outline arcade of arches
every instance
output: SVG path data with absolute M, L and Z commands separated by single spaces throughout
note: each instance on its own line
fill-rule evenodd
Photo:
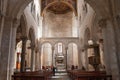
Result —
M 119 30 L 120 24 L 120 0 L 0 0 L 0 80 L 11 80 L 11 75 L 15 72 L 20 72 L 35 71 L 42 70 L 44 66 L 49 69 L 52 66 L 56 66 L 59 71 L 64 70 L 70 70 L 72 65 L 76 66 L 77 69 L 80 70 L 84 68 L 87 71 L 106 71 L 106 73 L 112 75 L 113 80 L 120 80 L 120 28 Z

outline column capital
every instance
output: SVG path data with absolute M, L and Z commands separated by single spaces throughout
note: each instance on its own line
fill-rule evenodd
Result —
M 12 26 L 17 28 L 20 23 L 20 19 L 14 17 L 8 16 L 3 16 L 6 22 L 9 22 L 13 24 L 15 26 Z
M 20 24 L 20 19 L 14 18 L 13 21 L 14 26 L 12 27 L 18 27 Z
M 51 46 L 52 50 L 56 49 L 53 47 L 52 47 Z
M 23 36 L 21 37 L 22 41 L 28 40 L 27 39 L 27 37 L 25 36 Z
M 99 27 L 104 28 L 106 27 L 107 23 L 107 19 L 101 19 L 100 21 L 99 19 L 98 25 L 99 23 Z
M 35 49 L 35 45 L 33 44 L 31 44 L 31 49 Z
M 68 47 L 65 47 L 65 50 L 68 50 Z

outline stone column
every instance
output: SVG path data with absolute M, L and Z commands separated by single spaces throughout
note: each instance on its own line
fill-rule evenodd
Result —
M 102 38 L 99 42 L 100 55 L 100 58 L 102 66 L 105 65 L 104 60 L 105 62 L 104 58 L 103 54 L 104 56 L 103 48 L 103 42 Z
M 20 72 L 25 72 L 25 61 L 26 49 L 26 45 L 27 37 L 23 37 L 21 38 L 22 40 L 22 48 L 21 59 L 21 63 Z
M 4 24 L 5 11 L 6 10 L 5 7 L 6 7 L 5 2 L 7 3 L 7 1 L 3 0 L 5 1 L 1 0 L 0 3 L 0 56 L 1 54 L 1 42 L 3 30 Z
M 67 58 L 68 52 L 68 47 L 65 48 L 66 58 L 66 71 L 68 67 L 67 68 L 68 63 L 67 60 L 68 62 Z
M 40 47 L 39 50 L 39 67 L 40 71 L 42 66 L 41 65 L 41 48 L 43 47 Z
M 116 24 L 115 27 L 115 32 L 116 40 L 115 38 L 116 42 L 117 46 L 116 45 L 117 50 L 117 54 L 119 66 L 120 66 L 120 13 L 119 16 L 118 14 L 116 18 L 115 21 L 116 19 L 115 24 Z M 119 71 L 120 73 L 120 69 L 119 67 Z M 118 0 L 118 1 L 119 1 L 120 0 Z
M 52 47 L 52 66 L 54 66 L 54 60 L 53 62 L 54 58 L 54 47 Z
M 85 47 L 84 49 L 85 59 L 85 69 L 88 70 L 89 70 L 88 67 L 89 64 L 88 59 L 88 54 L 87 49 L 89 48 Z
M 83 65 L 82 66 L 82 61 L 81 58 L 82 60 L 81 56 L 81 52 L 80 54 L 81 50 L 80 52 L 80 46 L 78 46 L 78 68 L 81 69 Z
M 35 60 L 34 56 L 35 58 L 34 53 L 34 45 L 31 45 L 31 71 L 34 71 L 34 58 Z
M 13 24 L 12 34 L 11 39 L 11 43 L 10 52 L 9 65 L 9 69 L 10 67 L 9 72 L 10 72 L 9 76 L 11 79 L 11 75 L 12 75 L 14 71 L 15 59 L 15 54 L 16 40 L 16 32 L 18 25 L 19 27 L 20 21 L 19 19 L 14 19 Z
M 10 47 L 14 45 L 15 47 L 14 43 L 15 45 L 14 39 L 15 37 L 14 32 L 15 34 L 16 29 L 14 26 L 13 28 L 14 18 L 10 17 L 6 17 L 8 16 L 4 17 L 4 22 L 3 20 L 4 24 L 3 22 L 4 25 L 3 26 L 1 40 L 1 46 L 0 44 L 1 48 L 0 65 L 0 79 L 3 80 L 10 80 L 10 76 L 9 76 L 11 72 L 11 69 L 13 65 L 9 65 L 13 63 L 15 62 L 11 62 L 14 54 L 12 52 L 15 50 L 10 50 L 14 48 L 13 46 L 12 48 Z M 12 37 L 13 35 L 14 37 Z
M 113 26 L 112 21 L 104 19 L 102 19 L 101 21 L 100 19 L 99 26 L 102 27 L 103 31 L 103 34 L 104 38 L 103 36 L 104 40 L 104 56 L 106 67 L 107 74 L 112 74 L 113 80 L 119 80 L 119 68 L 117 60 L 116 51 L 116 45 L 118 44 L 115 44 L 115 38 L 114 27 L 116 26 Z
M 39 51 L 35 50 L 35 71 L 39 70 L 38 69 L 38 63 L 39 65 L 38 60 L 39 59 L 38 56 L 39 58 L 38 52 Z
M 120 14 L 118 15 L 115 17 L 114 16 L 112 23 L 113 21 L 113 25 L 114 27 L 113 28 L 115 33 L 115 37 L 116 49 L 116 56 L 118 57 L 116 57 L 119 70 L 119 76 L 118 74 L 120 80 Z M 116 14 L 115 13 L 115 15 L 116 15 Z

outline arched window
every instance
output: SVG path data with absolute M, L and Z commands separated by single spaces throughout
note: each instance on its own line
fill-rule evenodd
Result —
M 58 43 L 58 53 L 62 53 L 62 43 Z

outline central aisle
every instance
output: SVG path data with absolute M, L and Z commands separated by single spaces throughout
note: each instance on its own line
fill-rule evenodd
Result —
M 49 79 L 52 80 L 71 80 L 68 75 L 66 71 L 57 71 L 55 74 L 55 76 L 53 76 Z

